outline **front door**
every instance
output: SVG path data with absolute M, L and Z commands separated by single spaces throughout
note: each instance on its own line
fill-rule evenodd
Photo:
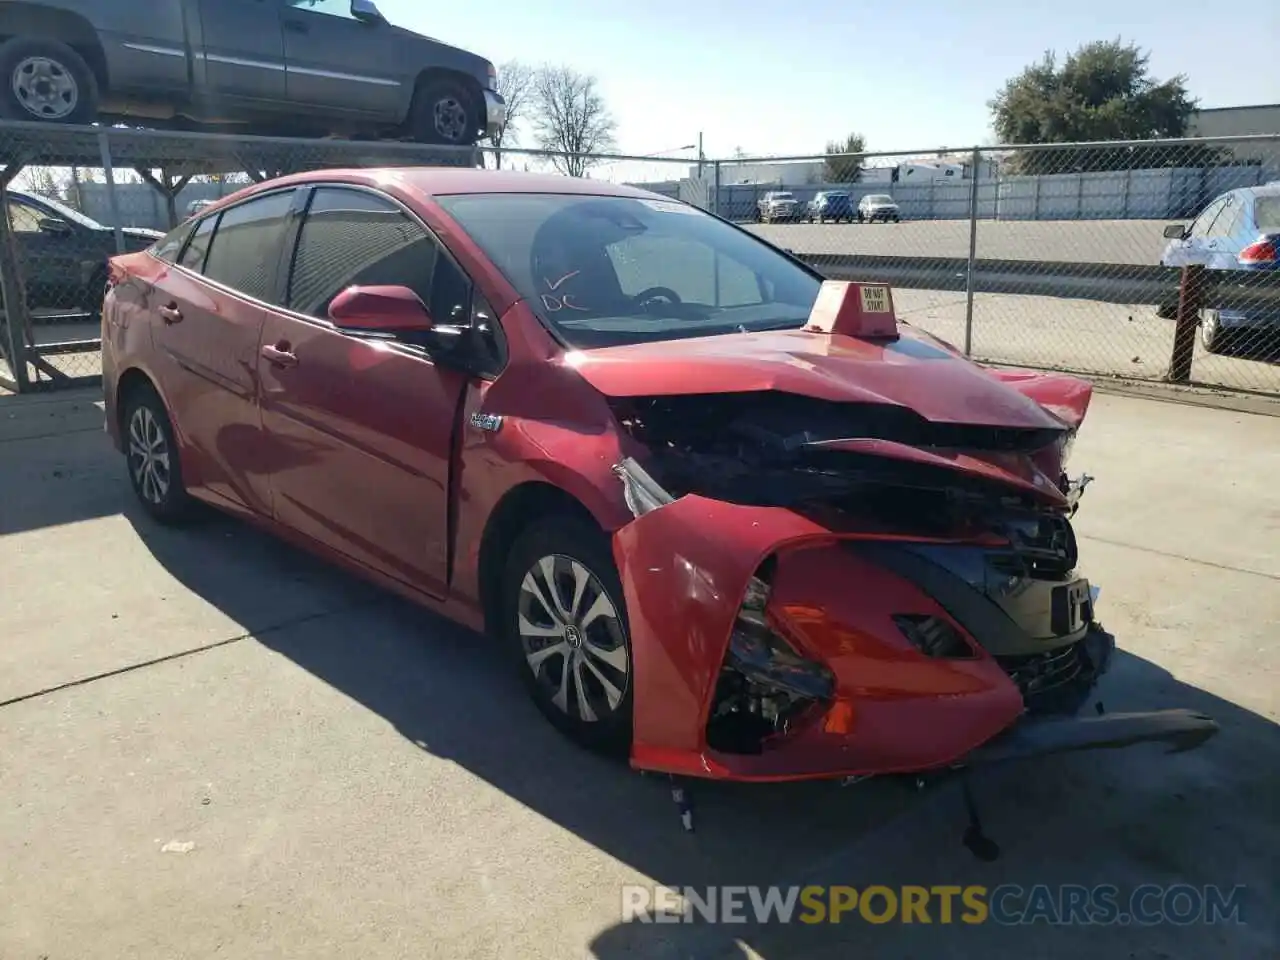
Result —
M 183 461 L 187 483 L 259 513 L 271 514 L 267 478 L 272 466 L 262 435 L 258 403 L 257 362 L 264 319 L 275 298 L 277 265 L 285 239 L 286 220 L 296 191 L 284 190 L 249 199 L 199 222 L 175 266 L 158 275 L 148 301 L 155 318 L 153 336 L 162 362 L 161 385 L 192 462 Z
M 400 43 L 384 21 L 361 21 L 352 16 L 350 0 L 284 0 L 281 16 L 286 62 L 288 99 L 293 102 L 363 113 L 391 122 L 400 120 L 410 98 L 403 77 L 399 75 Z
M 201 36 L 204 58 L 205 94 L 213 100 L 220 96 L 257 100 L 283 101 L 286 93 L 284 47 L 279 16 L 279 0 L 199 0 Z
M 418 345 L 371 341 L 339 333 L 327 319 L 328 304 L 350 285 L 405 285 L 415 290 L 441 323 L 467 309 L 471 285 L 420 224 L 387 197 L 347 187 L 317 187 L 301 228 L 288 287 L 287 311 L 270 315 L 263 332 L 263 356 L 259 363 L 263 424 L 269 445 L 283 452 L 282 467 L 272 474 L 272 495 L 276 520 L 382 573 L 440 597 L 447 591 L 449 474 L 457 415 L 468 377 L 435 364 Z
M 87 231 L 78 224 L 66 221 L 57 213 L 9 194 L 8 199 L 9 224 L 15 240 L 20 266 L 27 289 L 28 306 L 33 309 L 89 307 L 84 297 L 91 262 L 100 269 L 105 262 L 107 252 L 103 246 L 94 243 L 95 237 L 85 237 Z M 49 219 L 63 219 L 63 226 L 53 229 L 46 225 Z

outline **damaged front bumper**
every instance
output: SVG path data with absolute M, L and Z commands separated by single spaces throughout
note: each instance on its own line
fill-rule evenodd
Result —
M 1014 575 L 1008 551 L 982 542 L 897 538 L 884 532 L 840 529 L 788 508 L 737 504 L 689 493 L 675 499 L 633 459 L 615 467 L 635 520 L 614 533 L 614 552 L 626 597 L 632 634 L 634 701 L 632 763 L 637 768 L 684 776 L 752 781 L 864 777 L 884 774 L 940 772 L 1056 753 L 1166 740 L 1181 750 L 1198 746 L 1218 731 L 1212 719 L 1187 711 L 1078 717 L 1111 659 L 1115 639 L 1095 622 L 1088 583 L 1074 576 L 1074 541 L 1062 570 L 1052 566 L 1048 543 L 1071 531 L 1041 530 L 1017 554 L 1036 569 Z

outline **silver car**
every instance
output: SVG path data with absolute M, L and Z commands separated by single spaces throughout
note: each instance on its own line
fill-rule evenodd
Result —
M 859 201 L 857 211 L 857 222 L 874 222 L 878 220 L 895 223 L 900 222 L 900 212 L 897 204 L 889 194 L 872 194 L 863 196 Z
M 1267 242 L 1266 237 L 1280 233 L 1280 180 L 1264 185 L 1233 190 L 1216 197 L 1189 225 L 1173 224 L 1165 228 L 1164 235 L 1170 240 L 1161 258 L 1162 266 L 1177 268 L 1198 263 L 1211 270 L 1256 270 L 1276 265 L 1259 263 L 1252 251 L 1266 247 L 1274 251 L 1274 241 Z M 1205 310 L 1201 325 L 1201 339 L 1206 351 L 1219 353 L 1225 341 L 1249 332 L 1269 340 L 1280 334 L 1280 318 L 1275 311 L 1233 310 Z M 1176 307 L 1165 303 L 1159 312 L 1168 318 L 1176 311 Z
M 763 222 L 787 221 L 796 219 L 798 215 L 798 204 L 794 194 L 788 191 L 772 191 L 766 194 L 759 202 L 758 211 L 758 218 Z

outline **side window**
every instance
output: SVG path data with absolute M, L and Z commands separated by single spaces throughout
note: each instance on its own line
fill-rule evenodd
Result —
M 180 265 L 197 272 L 203 271 L 206 256 L 217 216 L 205 218 L 199 222 L 189 242 L 177 260 Z
M 274 282 L 275 270 L 285 238 L 285 222 L 294 194 L 292 189 L 248 200 L 222 212 L 212 244 L 207 253 L 204 270 L 205 276 L 253 298 L 272 303 L 275 298 Z
M 151 249 L 152 255 L 167 263 L 174 263 L 186 240 L 187 236 L 191 231 L 191 223 L 185 223 L 171 231 L 164 237 L 156 242 Z
M 434 240 L 393 202 L 370 193 L 350 189 L 322 187 L 315 191 L 299 236 L 290 278 L 288 304 L 294 311 L 327 320 L 329 303 L 350 285 L 401 285 L 409 287 L 424 301 L 436 322 L 447 323 L 447 313 L 439 313 L 433 294 L 433 275 L 438 257 Z
M 44 216 L 40 210 L 30 205 L 10 198 L 8 205 L 10 224 L 13 233 L 38 233 L 40 221 Z

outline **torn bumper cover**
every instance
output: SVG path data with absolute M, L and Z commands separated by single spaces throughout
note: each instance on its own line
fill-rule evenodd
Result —
M 632 639 L 634 701 L 632 763 L 637 768 L 698 777 L 762 781 L 925 772 L 1077 750 L 1165 740 L 1184 750 L 1197 746 L 1218 730 L 1211 719 L 1186 711 L 1076 718 L 1111 659 L 1114 639 L 1094 621 L 1090 587 L 1074 573 L 1074 540 L 1055 527 L 1016 553 L 984 543 L 843 529 L 795 509 L 726 502 L 693 492 L 675 498 L 633 459 L 614 467 L 635 519 L 615 532 L 613 547 L 628 607 Z M 1070 555 L 1060 570 L 1049 563 L 1045 536 Z M 1033 557 L 1035 570 L 1018 574 L 1011 563 Z

